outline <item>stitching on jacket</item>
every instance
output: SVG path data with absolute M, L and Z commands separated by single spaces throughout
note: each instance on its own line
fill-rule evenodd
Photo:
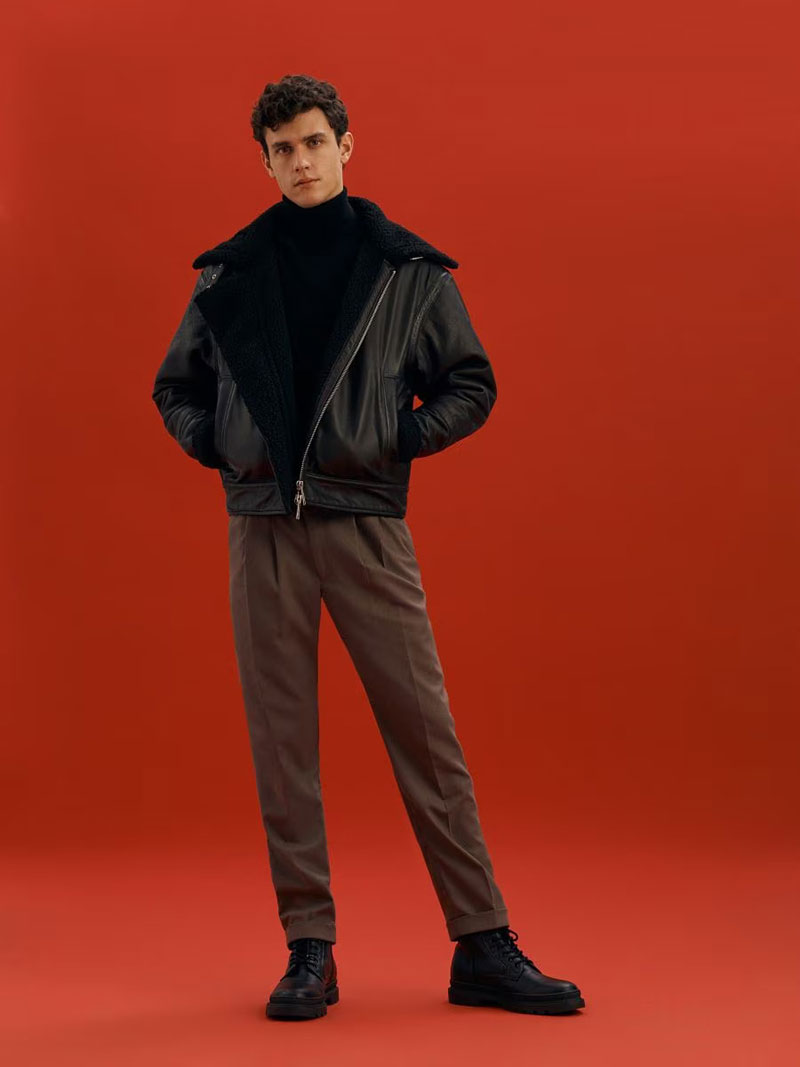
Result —
M 413 356 L 416 351 L 421 324 L 426 314 L 445 283 L 453 277 L 445 268 L 437 282 L 432 288 L 423 303 L 417 316 L 413 327 L 409 344 L 409 349 Z
M 397 488 L 401 487 L 403 483 L 398 482 L 382 481 L 376 479 L 370 480 L 360 480 L 348 478 L 342 478 L 316 473 L 307 472 L 307 478 L 311 481 L 331 482 L 337 484 L 363 486 L 361 487 L 372 488 L 378 487 L 383 488 Z
M 445 281 L 452 275 L 444 269 L 436 282 L 427 295 L 418 312 L 412 328 L 410 343 L 410 348 L 413 350 L 417 342 L 417 337 L 421 324 L 423 318 Z

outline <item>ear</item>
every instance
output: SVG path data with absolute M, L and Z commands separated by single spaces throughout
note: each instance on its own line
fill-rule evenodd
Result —
M 354 140 L 352 133 L 348 130 L 343 135 L 339 146 L 340 150 L 340 158 L 343 166 L 346 163 L 352 153 Z

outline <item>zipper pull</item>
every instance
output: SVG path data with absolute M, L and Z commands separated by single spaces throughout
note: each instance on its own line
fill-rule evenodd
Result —
M 303 482 L 302 479 L 296 482 L 297 490 L 294 498 L 297 508 L 295 519 L 300 519 L 300 510 L 302 505 L 306 504 L 306 500 L 303 488 Z

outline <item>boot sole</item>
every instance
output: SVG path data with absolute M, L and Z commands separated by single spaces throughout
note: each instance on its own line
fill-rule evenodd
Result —
M 523 996 L 487 987 L 465 985 L 456 982 L 448 987 L 448 1001 L 453 1004 L 475 1006 L 494 1006 L 521 1013 L 550 1015 L 569 1013 L 585 1006 L 585 1002 L 580 994 L 564 994 L 547 997 Z
M 339 992 L 338 985 L 334 985 L 322 998 L 282 998 L 270 999 L 266 1006 L 266 1016 L 270 1018 L 298 1019 L 317 1018 L 327 1014 L 327 1005 L 339 1002 Z

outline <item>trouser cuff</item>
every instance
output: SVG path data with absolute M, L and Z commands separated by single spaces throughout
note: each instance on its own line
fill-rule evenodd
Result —
M 300 938 L 315 938 L 325 940 L 336 943 L 336 924 L 311 920 L 291 923 L 285 930 L 285 935 L 287 947 L 291 941 Z
M 470 915 L 462 915 L 446 921 L 447 929 L 450 939 L 454 941 L 463 935 L 507 925 L 509 921 L 507 909 L 503 908 Z

